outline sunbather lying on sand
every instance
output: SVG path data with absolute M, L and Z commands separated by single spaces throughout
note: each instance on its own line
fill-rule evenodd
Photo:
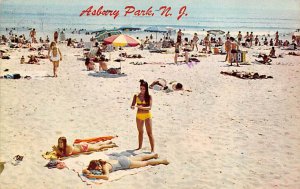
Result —
M 28 64 L 39 64 L 38 61 L 39 63 L 39 59 L 37 59 L 35 55 L 31 55 L 28 61 Z
M 299 56 L 300 56 L 300 54 L 295 52 L 289 52 L 288 55 Z
M 263 64 L 270 64 L 272 62 L 272 58 L 271 60 L 265 53 L 263 56 L 262 54 L 262 58 L 264 59 L 260 60 L 255 59 L 255 61 L 256 61 Z
M 166 80 L 162 78 L 158 78 L 157 80 L 153 81 L 151 85 L 148 86 L 150 87 L 148 88 L 153 89 L 158 91 L 163 90 L 168 93 L 168 92 L 177 91 L 183 91 L 184 89 L 183 90 L 183 86 L 182 84 L 175 81 L 170 82 L 171 87 L 169 87 L 167 86 L 167 82 Z M 192 91 L 190 90 L 185 90 L 190 92 Z
M 88 178 L 101 179 L 108 180 L 109 178 L 109 173 L 112 172 L 120 170 L 130 169 L 144 167 L 151 165 L 151 166 L 155 166 L 161 164 L 168 165 L 169 163 L 166 159 L 162 160 L 156 159 L 158 158 L 158 154 L 146 154 L 148 155 L 130 157 L 122 156 L 118 157 L 117 159 L 104 161 L 102 159 L 90 161 L 89 165 L 87 169 L 83 169 L 83 174 Z M 156 160 L 151 160 L 151 159 L 155 159 Z
M 67 141 L 65 137 L 61 137 L 58 139 L 58 143 L 57 147 L 55 144 L 52 148 L 57 154 L 57 156 L 62 157 L 69 156 L 85 152 L 88 152 L 101 150 L 107 148 L 111 148 L 116 147 L 118 146 L 114 143 L 110 142 L 105 143 L 101 142 L 93 144 L 89 143 L 85 143 L 73 144 L 73 146 L 67 144 Z

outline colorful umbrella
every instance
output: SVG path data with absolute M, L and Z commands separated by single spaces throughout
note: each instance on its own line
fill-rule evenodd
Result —
M 133 47 L 139 45 L 141 42 L 135 38 L 132 37 L 127 35 L 119 34 L 121 35 L 114 35 L 105 39 L 104 38 L 104 43 L 107 44 L 111 44 L 116 47 L 121 47 L 128 46 Z

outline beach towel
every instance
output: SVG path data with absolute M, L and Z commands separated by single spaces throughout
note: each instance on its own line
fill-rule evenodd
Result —
M 64 162 L 69 169 L 73 171 L 78 175 L 80 179 L 88 185 L 95 184 L 100 184 L 107 183 L 109 182 L 118 180 L 125 176 L 130 175 L 136 174 L 139 172 L 144 171 L 151 168 L 151 166 L 144 167 L 140 168 L 123 170 L 116 171 L 109 174 L 109 180 L 95 179 L 90 179 L 86 177 L 82 174 L 82 170 L 88 167 L 89 163 L 91 160 L 100 159 L 106 160 L 110 159 L 114 159 L 116 157 L 121 156 L 125 156 L 129 157 L 133 155 L 132 153 L 126 152 L 121 152 L 115 151 L 115 152 L 108 154 L 101 152 L 94 153 L 88 156 L 81 156 L 77 158 L 73 158 L 65 160 L 64 161 Z
M 105 136 L 101 137 L 97 137 L 82 139 L 75 139 L 74 144 L 81 143 L 81 142 L 94 143 L 105 141 L 110 140 L 116 137 L 117 136 Z

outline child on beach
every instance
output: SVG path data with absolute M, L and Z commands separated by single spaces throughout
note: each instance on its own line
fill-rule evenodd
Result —
M 87 71 L 91 71 L 95 69 L 95 64 L 92 62 L 91 62 L 89 57 L 87 57 L 85 61 L 85 65 L 87 69 Z
M 138 146 L 137 150 L 141 149 L 142 148 L 143 138 L 143 126 L 145 122 L 146 130 L 148 135 L 151 148 L 151 152 L 154 152 L 154 138 L 152 132 L 152 115 L 150 111 L 152 107 L 152 98 L 149 94 L 148 88 L 148 84 L 145 80 L 140 80 L 140 93 L 135 95 L 134 96 L 132 101 L 131 108 L 133 110 L 137 107 L 136 121 L 138 132 Z
M 108 180 L 109 178 L 109 173 L 114 171 L 130 169 L 144 167 L 151 165 L 151 166 L 155 166 L 161 164 L 168 165 L 169 163 L 165 158 L 164 160 L 156 159 L 159 157 L 158 154 L 147 154 L 143 155 L 130 157 L 123 156 L 117 157 L 117 159 L 102 160 L 102 159 L 90 161 L 89 165 L 87 169 L 83 169 L 82 172 L 87 178 L 100 179 Z
M 269 54 L 269 56 L 272 58 L 277 58 L 275 54 L 275 48 L 273 46 Z
M 50 60 L 53 64 L 53 74 L 54 76 L 52 77 L 57 77 L 57 70 L 59 66 L 59 61 L 62 61 L 62 55 L 60 50 L 58 50 L 60 49 L 56 47 L 56 44 L 54 44 L 54 47 L 53 45 L 52 50 L 50 46 L 49 53 L 47 54 L 51 55 L 49 57 Z
M 117 145 L 116 144 L 111 142 L 103 143 L 104 142 L 100 143 L 100 142 L 94 144 L 88 143 L 83 142 L 78 144 L 73 144 L 73 146 L 67 144 L 67 140 L 66 137 L 61 137 L 58 139 L 58 143 L 57 146 L 55 145 L 52 147 L 59 157 L 64 157 L 82 153 L 84 152 L 88 152 L 101 150 L 106 148 L 110 148 L 117 147 Z

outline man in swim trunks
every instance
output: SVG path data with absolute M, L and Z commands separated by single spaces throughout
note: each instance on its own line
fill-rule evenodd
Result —
M 231 43 L 230 38 L 227 38 L 226 42 L 225 43 L 225 48 L 226 54 L 225 63 L 228 59 L 229 61 L 231 57 Z
M 232 37 L 230 37 L 231 43 L 231 52 L 232 58 L 230 58 L 230 62 L 232 67 L 232 62 L 235 61 L 236 61 L 238 68 L 239 66 L 237 57 L 238 49 L 238 44 L 236 43 L 234 38 Z

